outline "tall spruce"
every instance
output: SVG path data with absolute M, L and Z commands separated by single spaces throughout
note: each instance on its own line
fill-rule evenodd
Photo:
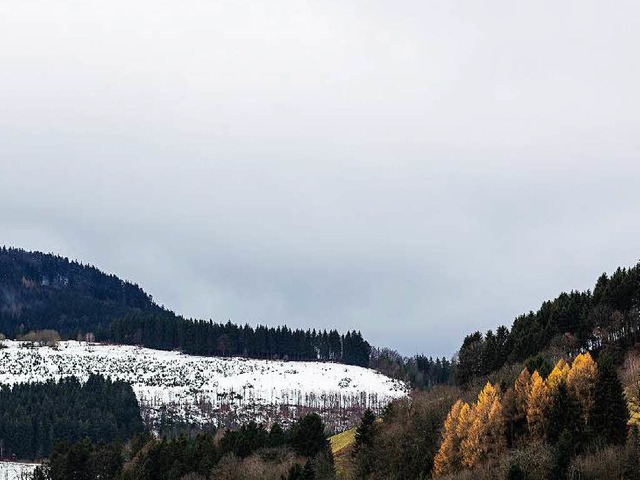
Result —
M 360 425 L 357 428 L 355 434 L 355 442 L 352 454 L 357 478 L 367 478 L 372 471 L 375 459 L 373 457 L 373 446 L 377 431 L 376 418 L 373 412 L 368 408 L 362 416 Z
M 580 412 L 580 406 L 577 401 L 570 393 L 564 381 L 559 381 L 553 388 L 551 395 L 551 402 L 547 411 L 545 420 L 546 426 L 546 437 L 548 442 L 555 444 L 559 441 L 562 435 L 569 436 L 574 445 L 581 444 L 581 437 L 583 429 Z
M 629 410 L 625 399 L 623 387 L 618 377 L 612 356 L 603 353 L 598 360 L 598 374 L 595 386 L 593 408 L 589 417 L 592 431 L 608 443 L 623 444 L 627 435 L 627 423 L 629 419 Z
M 325 426 L 320 416 L 312 412 L 299 420 L 290 428 L 289 436 L 291 445 L 296 452 L 300 455 L 308 457 L 312 457 L 324 450 L 329 450 L 329 442 L 325 433 Z

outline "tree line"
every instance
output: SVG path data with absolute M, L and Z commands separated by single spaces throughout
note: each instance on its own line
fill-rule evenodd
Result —
M 449 382 L 452 370 L 452 362 L 444 357 L 438 358 L 428 357 L 424 355 L 418 355 L 406 357 L 393 350 L 386 348 L 373 348 L 371 349 L 369 367 L 374 369 L 390 377 L 408 382 L 413 388 L 420 389 L 427 389 L 440 384 L 445 384 Z
M 139 405 L 131 386 L 123 382 L 111 380 L 92 374 L 84 384 L 74 377 L 44 383 L 18 384 L 11 387 L 4 384 L 0 389 L 0 454 L 3 458 L 38 459 L 48 456 L 56 442 L 64 440 L 75 442 L 85 437 L 95 442 L 111 442 L 118 438 L 124 441 L 144 431 Z
M 342 335 L 335 330 L 326 331 L 293 329 L 286 327 L 269 327 L 260 325 L 254 328 L 248 325 L 240 326 L 228 322 L 224 324 L 207 321 L 187 321 L 178 317 L 165 315 L 153 315 L 133 313 L 113 321 L 108 331 L 96 331 L 95 338 L 99 341 L 141 345 L 151 348 L 166 350 L 178 349 L 185 353 L 196 355 L 243 356 L 254 358 L 275 358 L 292 360 L 323 361 L 332 361 L 354 365 L 368 366 L 371 347 L 358 331 L 350 331 Z
M 97 444 L 87 439 L 72 443 L 60 443 L 54 449 L 48 461 L 34 472 L 33 480 L 103 479 L 120 480 L 155 480 L 257 478 L 269 478 L 291 480 L 331 479 L 334 475 L 333 461 L 323 422 L 317 414 L 311 414 L 301 418 L 285 431 L 276 423 L 269 430 L 259 423 L 251 422 L 234 431 L 227 430 L 221 435 L 202 433 L 189 437 L 183 435 L 173 438 L 157 438 L 149 436 L 137 436 L 125 445 L 119 442 Z
M 103 273 L 94 267 L 53 255 L 2 247 L 0 251 L 0 288 L 4 294 L 0 296 L 0 331 L 12 339 L 30 332 L 50 329 L 58 331 L 63 339 L 94 339 L 98 341 L 139 345 L 164 350 L 177 349 L 189 354 L 231 356 L 241 355 L 253 358 L 274 358 L 316 361 L 323 360 L 363 366 L 368 366 L 371 347 L 359 331 L 351 331 L 341 334 L 336 330 L 322 331 L 260 326 L 254 327 L 183 318 L 159 305 L 137 285 Z
M 496 331 L 490 330 L 484 334 L 477 332 L 466 336 L 458 353 L 454 376 L 457 384 L 462 385 L 474 378 L 484 376 L 506 365 L 524 361 L 551 347 L 564 355 L 587 350 L 594 351 L 607 350 L 619 359 L 623 352 L 640 340 L 640 263 L 632 268 L 619 268 L 609 277 L 606 273 L 599 277 L 592 291 L 563 293 L 553 300 L 544 302 L 538 311 L 517 317 L 510 330 L 502 325 Z

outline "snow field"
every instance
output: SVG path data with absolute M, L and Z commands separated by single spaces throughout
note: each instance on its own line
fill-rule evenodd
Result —
M 15 462 L 0 461 L 0 480 L 19 480 L 28 479 L 38 465 L 39 464 Z
M 142 415 L 153 423 L 164 412 L 171 411 L 179 418 L 190 423 L 224 425 L 237 419 L 254 418 L 259 421 L 269 421 L 278 410 L 286 410 L 288 415 L 298 410 L 330 411 L 361 410 L 368 407 L 378 410 L 393 400 L 407 395 L 407 385 L 370 369 L 333 363 L 305 362 L 191 356 L 172 351 L 162 351 L 132 346 L 92 344 L 73 341 L 61 342 L 58 348 L 42 347 L 30 348 L 22 342 L 5 341 L 6 348 L 0 350 L 0 383 L 11 385 L 19 383 L 41 382 L 71 376 L 84 380 L 93 373 L 130 383 L 142 407 Z

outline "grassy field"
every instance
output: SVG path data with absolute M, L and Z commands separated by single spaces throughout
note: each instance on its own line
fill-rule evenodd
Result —
M 355 433 L 356 429 L 352 428 L 331 437 L 330 438 L 331 449 L 333 454 L 336 468 L 337 478 L 341 479 L 348 478 L 348 474 L 350 466 L 350 460 L 351 448 L 355 442 Z
M 355 441 L 355 435 L 356 429 L 352 428 L 333 436 L 329 438 L 331 445 L 332 453 L 335 455 L 339 455 L 341 451 L 351 446 Z

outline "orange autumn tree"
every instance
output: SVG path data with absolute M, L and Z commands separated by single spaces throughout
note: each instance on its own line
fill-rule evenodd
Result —
M 544 436 L 544 430 L 545 412 L 549 404 L 550 397 L 547 385 L 536 370 L 531 377 L 531 388 L 527 404 L 527 422 L 531 436 L 534 440 L 542 440 Z
M 461 466 L 461 456 L 460 449 L 461 437 L 465 432 L 458 428 L 460 421 L 465 422 L 468 415 L 469 405 L 459 399 L 452 407 L 444 423 L 444 428 L 443 439 L 439 450 L 434 460 L 434 466 L 433 473 L 434 477 L 455 473 Z M 466 407 L 466 410 L 462 416 L 461 411 Z
M 531 389 L 531 376 L 528 369 L 525 367 L 516 380 L 514 384 L 514 391 L 516 403 L 517 412 L 526 418 L 528 408 L 528 401 Z
M 471 468 L 496 458 L 503 453 L 506 448 L 505 427 L 501 401 L 496 388 L 490 383 L 486 383 L 471 411 L 470 427 L 466 436 L 461 442 L 462 458 L 463 465 Z
M 556 364 L 554 368 L 548 377 L 546 381 L 549 392 L 552 396 L 557 390 L 560 384 L 567 382 L 567 378 L 571 368 L 562 358 Z
M 456 429 L 456 434 L 459 441 L 459 456 L 460 464 L 462 464 L 462 443 L 467 436 L 473 422 L 474 418 L 474 414 L 472 406 L 464 402 L 461 409 L 459 414 L 458 421 Z
M 583 422 L 587 425 L 589 418 L 589 414 L 594 402 L 594 390 L 598 371 L 597 366 L 588 352 L 584 354 L 580 354 L 574 359 L 570 370 L 567 375 L 567 386 L 569 391 L 577 400 L 581 407 L 581 414 Z
M 471 405 L 459 400 L 452 407 L 444 424 L 442 444 L 434 461 L 433 477 L 454 474 L 462 468 L 475 468 L 500 457 L 507 448 L 507 427 L 509 427 L 509 439 L 512 444 L 516 444 L 529 436 L 531 440 L 542 441 L 553 427 L 548 417 L 554 409 L 553 405 L 560 385 L 565 384 L 572 397 L 576 398 L 580 404 L 584 422 L 588 422 L 588 414 L 593 405 L 595 384 L 598 372 L 597 367 L 590 355 L 586 353 L 577 356 L 570 366 L 565 360 L 559 360 L 545 381 L 536 370 L 531 375 L 525 367 L 514 383 L 513 388 L 508 388 L 501 400 L 497 387 L 488 382 L 479 394 L 476 402 Z

